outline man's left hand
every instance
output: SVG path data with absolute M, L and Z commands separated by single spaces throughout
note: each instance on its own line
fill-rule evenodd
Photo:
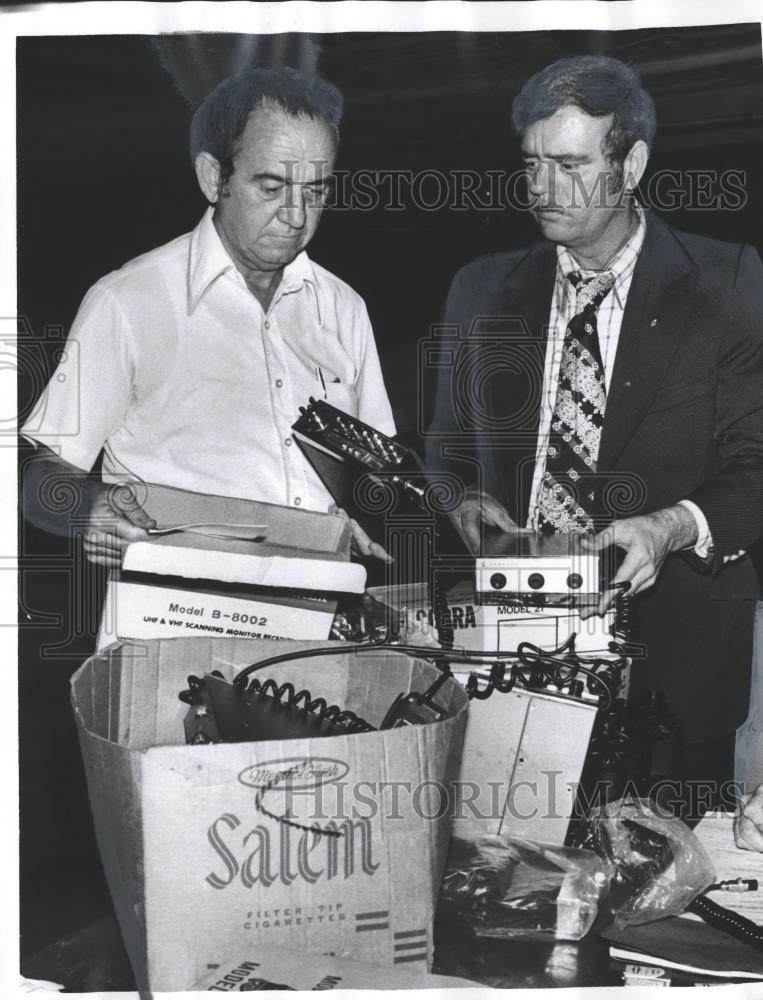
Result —
M 614 545 L 626 552 L 623 562 L 612 581 L 612 585 L 628 583 L 627 593 L 635 594 L 652 586 L 655 582 L 667 556 L 673 552 L 689 547 L 695 543 L 697 538 L 697 524 L 691 512 L 679 504 L 650 514 L 616 521 L 592 538 L 582 539 L 582 547 L 595 553 Z M 603 614 L 614 601 L 620 589 L 612 586 L 603 593 L 599 606 L 599 614 Z

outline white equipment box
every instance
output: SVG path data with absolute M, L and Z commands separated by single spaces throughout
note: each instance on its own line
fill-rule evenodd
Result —
M 580 551 L 578 539 L 572 540 L 565 537 L 542 540 L 532 536 L 504 536 L 502 543 L 494 543 L 490 555 L 477 557 L 475 561 L 475 591 L 481 604 L 504 603 L 509 599 L 535 599 L 547 605 L 563 602 L 589 603 L 599 597 L 601 586 L 600 554 Z
M 572 812 L 598 706 L 597 699 L 579 699 L 546 692 L 529 691 L 518 687 L 505 694 L 495 690 L 486 700 L 470 700 L 452 833 L 458 837 L 500 833 L 555 845 L 563 845 Z M 458 666 L 454 664 L 454 675 L 465 683 L 468 674 L 459 675 Z

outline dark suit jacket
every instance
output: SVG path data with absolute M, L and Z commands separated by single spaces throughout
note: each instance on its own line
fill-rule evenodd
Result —
M 752 547 L 763 535 L 763 267 L 754 249 L 678 232 L 648 212 L 646 237 L 629 290 L 609 393 L 598 463 L 610 512 L 619 517 L 647 513 L 690 498 L 704 511 L 714 542 L 714 559 L 708 568 L 679 554 L 669 557 L 657 586 L 635 600 L 637 639 L 648 644 L 648 661 L 633 668 L 637 687 L 660 687 L 685 719 L 690 740 L 731 731 L 745 718 L 748 700 L 753 601 L 759 589 L 750 556 L 725 566 L 722 557 Z M 429 466 L 453 471 L 500 499 L 520 524 L 526 520 L 534 465 L 548 321 L 556 267 L 555 245 L 544 241 L 527 250 L 483 257 L 461 269 L 452 284 L 438 338 L 440 367 L 433 419 L 427 443 Z

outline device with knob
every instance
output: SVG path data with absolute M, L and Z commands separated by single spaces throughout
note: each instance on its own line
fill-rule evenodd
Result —
M 425 468 L 414 450 L 325 401 L 310 397 L 308 406 L 300 408 L 300 417 L 291 427 L 298 445 L 338 505 L 354 518 L 372 539 L 384 544 L 390 527 L 404 532 L 410 551 L 416 555 L 408 560 L 396 557 L 393 574 L 397 582 L 420 581 L 422 569 L 420 563 L 422 552 L 427 554 L 426 562 L 444 559 L 455 564 L 463 575 L 469 575 L 473 564 L 468 549 L 452 513 L 462 498 L 458 487 Z M 411 535 L 418 535 L 417 544 L 410 544 Z
M 504 604 L 513 601 L 530 600 L 550 606 L 561 604 L 580 606 L 598 601 L 602 587 L 601 560 L 599 554 L 583 551 L 577 538 L 562 536 L 546 540 L 524 534 L 506 535 L 489 539 L 487 546 L 489 553 L 476 558 L 475 587 L 478 601 L 483 604 Z

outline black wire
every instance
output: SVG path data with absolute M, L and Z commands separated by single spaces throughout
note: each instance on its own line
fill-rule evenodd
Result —
M 474 675 L 470 676 L 466 686 L 467 695 L 471 698 L 485 699 L 496 689 L 504 693 L 510 690 L 518 680 L 528 689 L 541 688 L 550 682 L 558 686 L 570 684 L 577 673 L 582 673 L 598 683 L 606 695 L 608 708 L 612 701 L 611 692 L 605 680 L 590 667 L 602 666 L 611 674 L 623 665 L 620 661 L 603 660 L 599 657 L 582 657 L 574 652 L 574 633 L 563 645 L 552 651 L 545 651 L 531 643 L 521 643 L 518 650 L 509 652 L 462 650 L 440 650 L 414 644 L 390 645 L 384 640 L 360 644 L 344 644 L 293 651 L 265 659 L 243 668 L 233 681 L 234 685 L 244 687 L 246 678 L 256 671 L 282 663 L 300 659 L 334 655 L 349 655 L 380 650 L 415 656 L 434 661 L 436 666 L 450 675 L 450 663 L 477 663 L 484 666 L 486 661 L 492 661 L 491 673 L 486 689 L 479 691 L 477 679 L 470 685 Z M 530 671 L 529 678 L 515 661 L 509 679 L 498 676 L 505 664 L 518 659 Z M 618 643 L 612 642 L 609 649 L 623 658 L 623 652 Z M 560 681 L 558 674 L 560 668 L 575 671 Z M 547 669 L 545 674 L 537 668 L 545 663 Z M 443 668 L 438 661 L 445 661 Z
M 559 687 L 571 683 L 578 673 L 582 673 L 598 684 L 603 690 L 606 700 L 605 709 L 610 707 L 612 703 L 611 688 L 595 668 L 600 667 L 609 674 L 613 685 L 617 678 L 612 676 L 624 665 L 624 658 L 617 643 L 610 644 L 610 651 L 620 653 L 620 661 L 604 660 L 599 657 L 582 657 L 574 651 L 574 633 L 563 645 L 552 651 L 547 651 L 529 642 L 520 643 L 517 652 L 521 661 L 531 666 L 544 664 L 552 668 L 547 674 L 547 683 L 555 684 Z M 559 680 L 558 672 L 565 667 L 573 672 L 566 678 Z M 567 657 L 574 657 L 574 662 L 570 661 Z M 584 666 L 591 663 L 591 667 Z
M 281 704 L 312 715 L 328 723 L 343 727 L 349 733 L 353 733 L 376 731 L 374 727 L 349 709 L 343 709 L 336 705 L 331 705 L 322 697 L 314 698 L 308 689 L 297 691 L 293 683 L 286 681 L 279 686 L 273 679 L 267 679 L 261 682 L 255 677 L 246 689 L 248 693 L 252 693 L 271 698 Z
M 709 898 L 704 896 L 698 896 L 689 905 L 687 909 L 698 915 L 711 926 L 735 937 L 759 951 L 763 951 L 763 927 L 729 909 L 725 908 Z
M 398 652 L 430 660 L 442 660 L 459 663 L 468 663 L 472 662 L 482 664 L 486 661 L 501 661 L 515 659 L 519 656 L 518 651 L 472 650 L 438 650 L 431 647 L 410 644 L 390 645 L 384 639 L 376 642 L 357 644 L 338 643 L 334 646 L 293 651 L 262 660 L 243 668 L 232 682 L 237 685 L 242 685 L 245 677 L 256 671 L 285 662 L 306 658 L 336 655 L 349 655 L 383 649 L 389 652 Z M 580 658 L 581 662 L 585 662 L 609 664 L 614 661 L 601 660 L 594 658 Z M 610 643 L 610 649 L 614 652 L 621 652 L 616 643 Z M 543 655 L 554 656 L 559 651 L 555 650 Z
M 263 802 L 265 794 L 273 789 L 285 777 L 287 777 L 295 771 L 291 769 L 277 774 L 259 789 L 255 798 L 255 807 L 265 815 L 277 822 L 294 828 L 319 835 L 338 837 L 342 834 L 337 830 L 330 828 L 323 828 L 316 824 L 304 824 L 285 815 L 280 815 L 273 812 L 266 807 Z
M 254 663 L 244 668 L 238 673 L 233 682 L 234 685 L 243 687 L 245 679 L 254 672 L 274 665 L 299 659 L 332 655 L 347 655 L 364 650 L 370 650 L 382 648 L 390 648 L 385 640 L 364 644 L 348 644 L 340 643 L 334 646 L 292 651 L 265 659 Z

